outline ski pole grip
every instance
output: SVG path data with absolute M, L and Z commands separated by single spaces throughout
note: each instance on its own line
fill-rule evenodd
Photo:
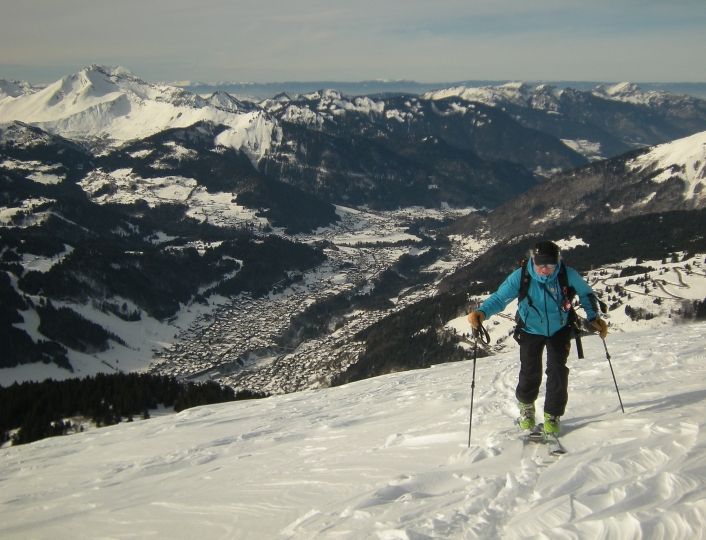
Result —
M 472 327 L 472 335 L 475 341 L 479 340 L 486 345 L 490 345 L 490 339 L 489 332 L 484 328 L 481 323 L 478 328 Z

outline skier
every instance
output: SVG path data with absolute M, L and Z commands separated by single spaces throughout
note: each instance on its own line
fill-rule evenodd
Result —
M 513 299 L 518 298 L 517 324 L 515 338 L 520 346 L 520 369 L 516 395 L 520 411 L 519 423 L 522 428 L 530 430 L 535 426 L 535 401 L 538 396 L 542 380 L 542 357 L 545 346 L 547 350 L 546 387 L 544 407 L 544 429 L 547 434 L 557 434 L 560 430 L 560 417 L 564 415 L 568 397 L 568 378 L 569 370 L 566 365 L 569 354 L 572 334 L 570 320 L 574 315 L 571 301 L 576 293 L 592 325 L 604 339 L 607 333 L 607 325 L 598 315 L 598 309 L 593 307 L 591 299 L 596 299 L 592 289 L 574 269 L 564 266 L 561 260 L 559 247 L 551 241 L 541 241 L 529 252 L 527 262 L 511 274 L 498 289 L 479 308 L 468 315 L 468 322 L 478 330 L 485 319 L 502 311 Z

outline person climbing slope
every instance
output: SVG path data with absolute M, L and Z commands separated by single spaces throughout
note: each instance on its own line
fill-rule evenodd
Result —
M 520 346 L 520 366 L 519 379 L 515 394 L 519 404 L 520 413 L 519 422 L 521 428 L 531 430 L 535 425 L 535 402 L 538 396 L 542 380 L 542 359 L 545 347 L 547 351 L 546 373 L 547 377 L 544 407 L 544 431 L 549 434 L 557 434 L 560 430 L 560 417 L 564 415 L 568 399 L 568 383 L 569 369 L 567 365 L 575 315 L 572 305 L 573 298 L 577 295 L 590 323 L 599 333 L 602 339 L 607 335 L 607 325 L 599 316 L 593 290 L 575 270 L 564 265 L 561 260 L 560 248 L 554 243 L 547 240 L 536 244 L 528 255 L 528 260 L 508 277 L 498 289 L 479 308 L 468 315 L 468 321 L 477 330 L 487 318 L 502 311 L 514 299 L 518 298 L 515 337 Z

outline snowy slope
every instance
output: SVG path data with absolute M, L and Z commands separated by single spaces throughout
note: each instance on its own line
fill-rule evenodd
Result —
M 121 67 L 108 68 L 94 65 L 62 79 L 37 92 L 16 96 L 0 97 L 0 122 L 20 121 L 37 126 L 51 133 L 97 146 L 101 144 L 118 144 L 130 140 L 141 139 L 169 128 L 186 127 L 200 121 L 207 121 L 231 127 L 219 139 L 220 144 L 241 148 L 256 162 L 275 144 L 279 134 L 276 122 L 261 110 L 240 111 L 237 100 L 227 100 L 217 95 L 207 100 L 178 88 L 148 84 Z
M 704 185 L 702 181 L 706 180 L 706 131 L 689 137 L 654 147 L 648 152 L 641 155 L 627 165 L 635 171 L 641 171 L 660 172 L 650 180 L 658 185 L 673 177 L 678 177 L 685 182 L 684 195 L 685 200 L 693 200 L 697 207 L 703 206 L 700 202 L 706 195 L 703 191 Z
M 533 89 L 521 82 L 514 82 L 501 85 L 493 86 L 471 87 L 461 86 L 438 90 L 426 93 L 422 96 L 424 99 L 439 100 L 451 97 L 458 97 L 464 100 L 479 102 L 494 106 L 505 103 L 510 103 L 526 107 L 533 94 Z
M 18 97 L 23 95 L 30 94 L 37 90 L 28 83 L 23 81 L 0 79 L 0 100 L 1 100 L 7 97 Z
M 514 422 L 517 411 L 513 397 L 518 365 L 515 352 L 477 361 L 472 442 L 468 448 L 471 361 L 385 376 L 336 388 L 192 409 L 181 413 L 2 449 L 0 535 L 5 539 L 143 538 L 200 539 L 326 538 L 395 539 L 453 538 L 692 539 L 706 535 L 706 440 L 700 431 L 706 427 L 705 355 L 706 323 L 630 334 L 610 334 L 607 341 L 626 411 L 622 415 L 602 343 L 595 337 L 585 340 L 586 360 L 579 361 L 571 354 L 570 398 L 562 439 L 570 454 L 550 459 L 542 446 L 523 446 Z

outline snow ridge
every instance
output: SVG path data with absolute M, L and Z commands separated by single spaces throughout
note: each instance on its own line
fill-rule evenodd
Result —
M 549 84 L 541 84 L 534 87 L 522 82 L 513 82 L 502 85 L 477 87 L 458 86 L 425 93 L 422 97 L 426 99 L 439 100 L 451 97 L 457 97 L 467 101 L 478 102 L 493 106 L 501 106 L 505 104 L 509 104 L 546 110 L 556 110 L 556 101 L 561 95 L 563 91 Z M 657 106 L 667 101 L 673 101 L 685 99 L 691 102 L 694 98 L 672 94 L 661 90 L 653 90 L 645 91 L 635 84 L 627 82 L 623 82 L 610 86 L 600 85 L 591 90 L 591 94 L 602 99 L 652 106 Z
M 648 152 L 641 155 L 628 164 L 633 170 L 640 171 L 649 170 L 658 173 L 651 178 L 652 182 L 659 184 L 675 177 L 681 179 L 684 183 L 684 198 L 688 201 L 692 201 L 697 208 L 703 206 L 706 195 L 704 181 L 706 181 L 706 131 L 688 137 L 654 147 Z
M 127 69 L 119 66 L 110 68 L 93 65 L 33 93 L 5 97 L 0 100 L 0 122 L 21 121 L 41 128 L 48 132 L 86 143 L 95 147 L 103 145 L 115 146 L 131 140 L 141 139 L 167 129 L 187 127 L 203 120 L 230 127 L 219 142 L 244 150 L 255 165 L 277 142 L 277 123 L 261 110 L 250 110 L 233 98 L 227 99 L 221 95 L 215 95 L 207 100 L 182 89 L 169 86 L 148 84 L 136 77 Z

